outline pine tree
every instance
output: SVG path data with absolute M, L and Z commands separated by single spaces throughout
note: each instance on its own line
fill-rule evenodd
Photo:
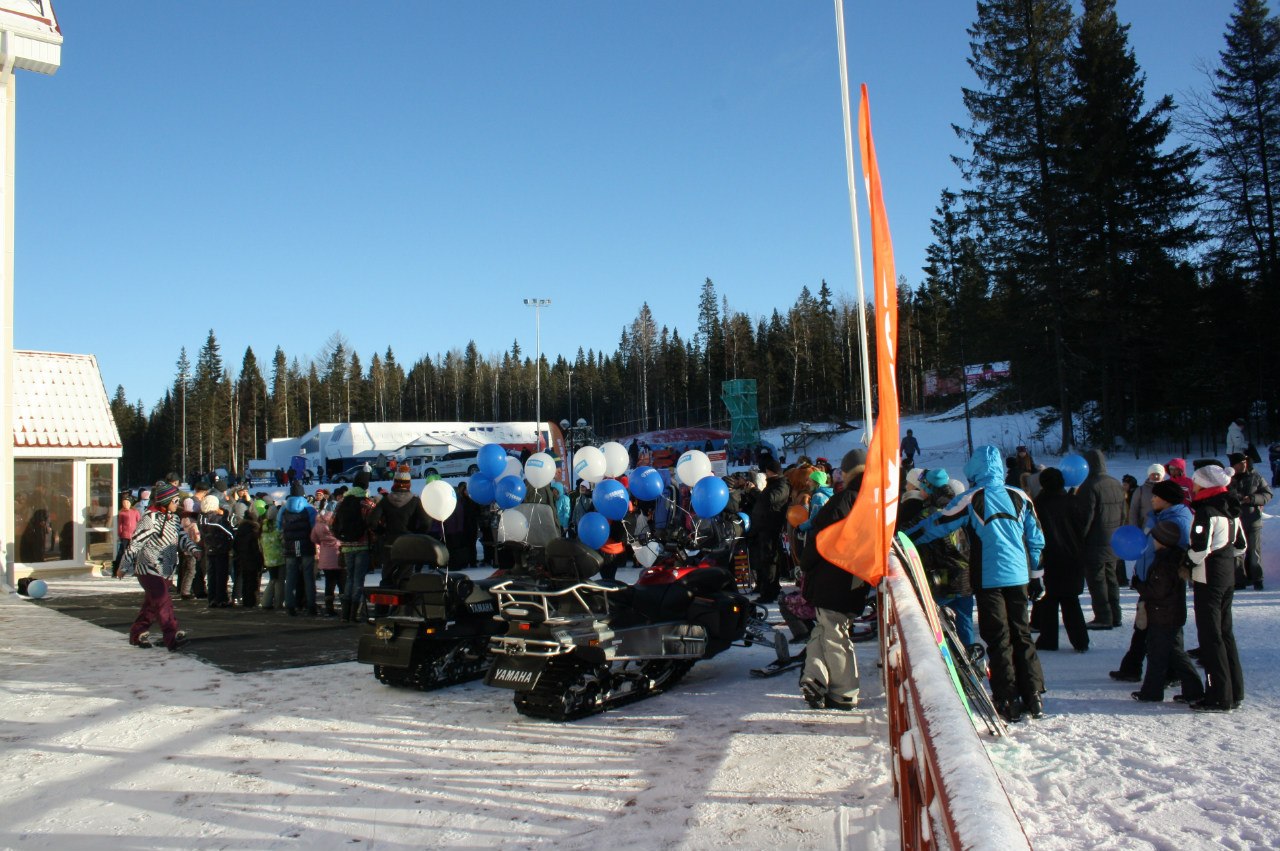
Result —
M 971 66 L 982 88 L 962 90 L 972 127 L 957 130 L 971 149 L 970 157 L 957 160 L 971 187 L 966 193 L 966 205 L 980 222 L 984 235 L 983 250 L 993 267 L 1018 272 L 1003 279 L 1009 287 L 1028 291 L 1012 293 L 1012 298 L 1025 301 L 1032 311 L 1006 330 L 1022 338 L 1021 349 L 1028 349 L 1047 325 L 1051 330 L 1053 373 L 1065 450 L 1071 445 L 1073 432 L 1064 341 L 1064 314 L 1070 303 L 1065 287 L 1065 261 L 1061 236 L 1063 207 L 1059 195 L 1063 182 L 1062 151 L 1058 132 L 1070 85 L 1069 46 L 1073 18 L 1069 0 L 979 0 L 976 21 L 971 28 Z M 1049 376 L 1037 372 L 1037 358 L 1021 361 L 1021 374 L 1035 386 L 1043 386 Z
M 1171 129 L 1172 99 L 1166 95 L 1144 112 L 1144 79 L 1128 40 L 1128 26 L 1118 22 L 1114 0 L 1086 0 L 1071 58 L 1073 76 L 1069 100 L 1063 116 L 1066 183 L 1059 203 L 1067 212 L 1062 231 L 1072 258 L 1074 299 L 1081 321 L 1074 337 L 1078 351 L 1088 353 L 1088 368 L 1080 376 L 1086 386 L 1098 389 L 1103 443 L 1110 446 L 1110 436 L 1124 432 L 1121 401 L 1133 377 L 1126 367 L 1136 345 L 1159 334 L 1164 322 L 1157 309 L 1163 283 L 1150 275 L 1153 261 L 1161 255 L 1184 255 L 1198 237 L 1190 216 L 1199 190 L 1191 177 L 1198 158 L 1187 145 L 1162 153 Z
M 241 473 L 247 465 L 247 461 L 257 458 L 265 444 L 268 425 L 268 405 L 266 384 L 251 346 L 247 347 L 243 357 L 236 386 L 239 413 L 238 426 L 238 449 L 246 463 L 241 465 Z

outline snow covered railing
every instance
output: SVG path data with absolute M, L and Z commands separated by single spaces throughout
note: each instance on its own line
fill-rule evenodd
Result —
M 1030 843 L 950 677 L 933 634 L 910 581 L 896 557 L 890 556 L 889 572 L 879 587 L 880 639 L 888 708 L 895 791 L 899 801 L 901 845 L 903 849 L 995 849 L 1002 851 L 1030 848 Z

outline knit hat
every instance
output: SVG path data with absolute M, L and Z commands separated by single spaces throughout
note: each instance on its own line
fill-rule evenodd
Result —
M 411 473 L 406 469 L 404 470 L 398 470 L 394 477 L 392 490 L 396 492 L 402 492 L 411 490 Z
M 370 483 L 370 474 L 366 471 L 362 470 L 356 474 L 353 482 L 354 486 L 367 490 Z
M 197 481 L 194 487 L 194 491 L 199 492 L 206 492 L 210 490 L 210 483 L 206 480 L 202 479 Z
M 1149 479 L 1153 474 L 1158 476 L 1158 480 L 1162 480 L 1166 478 L 1167 472 L 1164 466 L 1157 463 L 1150 465 L 1147 469 L 1146 474 Z
M 152 505 L 163 506 L 179 497 L 179 491 L 177 487 L 166 482 L 158 482 L 152 488 L 150 501 Z
M 764 455 L 759 460 L 759 466 L 761 470 L 767 473 L 779 474 L 782 470 L 777 459 L 770 455 Z
M 1196 470 L 1193 476 L 1193 482 L 1201 488 L 1207 488 L 1226 487 L 1229 483 L 1233 471 L 1214 465 L 1208 465 Z
M 1201 458 L 1193 460 L 1192 465 L 1194 470 L 1199 470 L 1208 466 L 1215 466 L 1220 468 L 1224 466 L 1220 460 L 1216 458 Z
M 841 470 L 847 475 L 859 473 L 865 471 L 866 458 L 866 454 L 863 449 L 855 447 L 847 452 L 843 457 L 841 463 Z
M 1063 474 L 1058 468 L 1052 467 L 1047 467 L 1039 473 L 1039 481 L 1042 491 L 1052 493 L 1059 493 L 1065 490 L 1065 480 Z
M 1238 464 L 1246 461 L 1247 459 L 1246 455 L 1242 453 L 1237 452 L 1228 454 L 1228 464 L 1233 467 Z
M 217 496 L 211 493 L 204 496 L 201 502 L 200 510 L 205 513 L 218 510 L 220 506 L 220 502 Z
M 913 468 L 906 474 L 906 482 L 908 486 L 923 490 L 922 479 L 925 472 L 922 468 Z
M 928 490 L 934 493 L 939 493 L 950 483 L 950 477 L 947 471 L 943 468 L 935 468 L 926 471 L 923 478 Z
M 290 496 L 305 496 L 305 492 L 303 484 L 299 481 L 294 481 L 290 488 Z
M 1172 458 L 1165 466 L 1170 476 L 1174 475 L 1175 469 L 1180 474 L 1185 474 L 1186 466 L 1184 459 L 1180 458 Z
M 1181 486 L 1169 479 L 1164 479 L 1154 484 L 1152 488 L 1152 493 L 1153 497 L 1159 497 L 1163 500 L 1171 505 L 1175 505 L 1183 503 L 1185 499 L 1185 494 Z
M 814 470 L 808 477 L 820 487 L 825 487 L 828 483 L 828 477 L 824 470 Z
M 1180 528 L 1172 521 L 1165 520 L 1156 523 L 1151 533 L 1152 538 L 1167 547 L 1171 547 L 1179 545 L 1181 537 Z

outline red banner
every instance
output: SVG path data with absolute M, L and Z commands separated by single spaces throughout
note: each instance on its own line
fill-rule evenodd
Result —
M 850 514 L 845 519 L 822 530 L 817 537 L 818 550 L 824 558 L 872 585 L 878 585 L 887 571 L 887 560 L 896 521 L 899 492 L 899 409 L 896 387 L 897 286 L 891 239 L 872 135 L 866 84 L 861 87 L 859 118 L 859 138 L 864 178 L 867 188 L 872 234 L 878 412 L 860 490 Z

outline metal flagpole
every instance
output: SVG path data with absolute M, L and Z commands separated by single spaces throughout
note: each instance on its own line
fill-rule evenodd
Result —
M 836 17 L 839 67 L 842 95 L 843 120 L 848 192 L 851 214 L 855 276 L 859 307 L 858 319 L 861 359 L 860 370 L 862 382 L 864 422 L 863 446 L 869 446 L 873 429 L 871 402 L 870 367 L 866 315 L 867 310 L 862 267 L 853 152 L 850 97 L 848 80 L 843 9 L 843 0 L 834 0 Z

